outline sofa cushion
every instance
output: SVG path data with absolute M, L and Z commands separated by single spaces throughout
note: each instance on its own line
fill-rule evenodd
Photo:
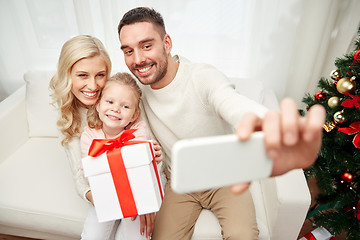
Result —
M 29 130 L 29 137 L 53 137 L 58 136 L 58 132 L 56 124 L 58 113 L 55 107 L 51 104 L 52 100 L 50 96 L 49 83 L 55 71 L 31 71 L 24 74 L 24 79 L 26 83 L 26 104 L 28 120 Z
M 44 233 L 58 234 L 63 236 L 67 234 L 68 238 L 78 238 L 81 232 L 87 210 L 88 204 L 77 195 L 73 181 L 70 167 L 63 148 L 60 144 L 58 138 L 31 138 L 12 155 L 0 164 L 0 225 L 15 227 L 21 229 L 29 229 Z

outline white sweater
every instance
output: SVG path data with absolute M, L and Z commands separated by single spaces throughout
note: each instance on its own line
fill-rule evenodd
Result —
M 81 159 L 82 158 L 81 153 L 80 140 L 80 136 L 73 136 L 73 137 L 69 143 L 65 146 L 64 147 L 72 172 L 74 182 L 78 193 L 84 200 L 88 201 L 86 197 L 86 194 L 90 189 L 88 181 L 85 177 L 84 174 Z M 80 132 L 82 132 L 85 126 L 87 126 L 87 109 L 81 107 L 80 112 L 80 113 L 82 121 Z M 63 136 L 61 135 L 60 135 L 62 140 Z
M 143 92 L 143 101 L 144 114 L 152 132 L 161 145 L 163 152 L 163 161 L 166 167 L 170 167 L 171 148 L 175 142 L 181 139 L 227 134 L 232 133 L 239 123 L 244 113 L 249 112 L 254 112 L 260 116 L 263 116 L 267 110 L 264 106 L 237 93 L 233 84 L 229 81 L 225 75 L 210 65 L 197 63 L 192 63 L 182 57 L 174 56 L 180 63 L 176 76 L 170 84 L 161 89 L 154 90 L 150 86 L 140 84 Z

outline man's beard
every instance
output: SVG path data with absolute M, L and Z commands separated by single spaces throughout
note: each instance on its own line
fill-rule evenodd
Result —
M 157 72 L 155 72 L 154 79 L 148 82 L 142 80 L 142 78 L 136 75 L 135 73 L 137 68 L 141 68 L 147 65 L 148 64 L 140 65 L 136 65 L 133 71 L 133 73 L 142 84 L 146 85 L 150 85 L 154 84 L 158 82 L 165 77 L 166 73 L 167 73 L 168 61 L 166 53 L 164 48 L 164 50 L 162 56 L 163 61 L 161 61 L 157 64 L 158 70 L 157 68 Z M 146 78 L 144 79 L 145 80 Z

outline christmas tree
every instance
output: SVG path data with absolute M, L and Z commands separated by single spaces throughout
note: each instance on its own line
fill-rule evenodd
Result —
M 331 72 L 330 79 L 325 78 L 321 78 L 318 84 L 318 90 L 314 95 L 306 94 L 302 101 L 309 107 L 315 104 L 320 104 L 326 108 L 326 119 L 321 150 L 314 165 L 308 169 L 304 170 L 306 176 L 316 178 L 320 193 L 316 198 L 317 204 L 315 209 L 308 213 L 313 215 L 313 224 L 318 227 L 323 226 L 333 234 L 345 233 L 347 240 L 360 240 L 360 234 L 360 125 L 360 27 L 358 33 L 358 38 L 355 43 L 355 50 L 349 54 L 335 60 L 336 69 Z

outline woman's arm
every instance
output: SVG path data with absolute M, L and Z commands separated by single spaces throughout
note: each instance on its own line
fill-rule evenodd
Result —
M 86 195 L 90 190 L 89 184 L 87 180 L 84 175 L 81 159 L 80 141 L 79 137 L 73 137 L 71 141 L 69 142 L 67 146 L 64 146 L 65 151 L 71 167 L 74 183 L 75 181 L 76 188 L 78 193 L 84 200 L 88 201 L 91 200 L 87 198 Z

